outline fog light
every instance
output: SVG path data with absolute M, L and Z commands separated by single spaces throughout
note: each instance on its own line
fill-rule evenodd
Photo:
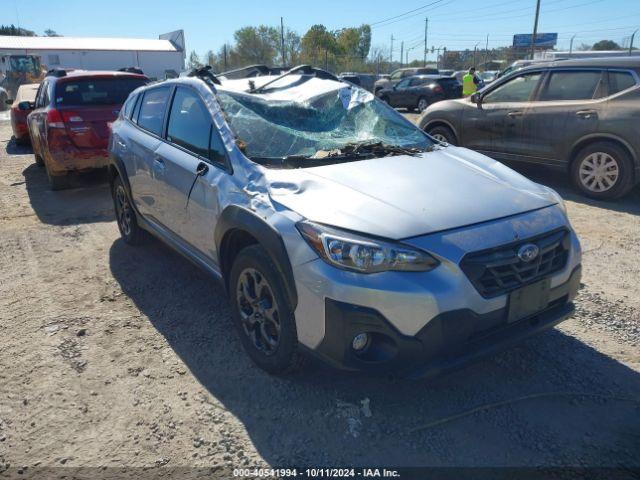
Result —
M 353 339 L 352 344 L 352 348 L 356 351 L 360 351 L 364 350 L 367 346 L 369 342 L 369 335 L 366 333 L 358 333 Z

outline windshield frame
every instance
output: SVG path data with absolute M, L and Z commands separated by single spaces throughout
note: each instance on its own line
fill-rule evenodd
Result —
M 278 99 L 269 98 L 269 90 L 258 95 L 223 86 L 215 88 L 217 102 L 229 128 L 236 139 L 236 143 L 245 157 L 255 163 L 272 167 L 286 168 L 286 164 L 296 167 L 307 167 L 352 161 L 363 160 L 399 154 L 393 152 L 402 149 L 406 150 L 407 154 L 414 154 L 418 151 L 422 152 L 431 151 L 438 143 L 411 121 L 384 102 L 380 100 L 361 87 L 342 81 L 336 83 L 335 87 L 307 97 L 302 100 L 296 100 L 292 95 L 291 100 L 282 100 L 283 96 L 278 94 Z M 373 136 L 356 143 L 348 134 L 343 137 L 340 145 L 335 145 L 330 148 L 320 148 L 314 153 L 295 151 L 287 153 L 266 155 L 250 151 L 250 145 L 245 140 L 237 125 L 237 115 L 230 111 L 231 101 L 242 105 L 240 101 L 249 102 L 255 101 L 255 105 L 261 105 L 267 112 L 270 105 L 282 107 L 287 104 L 296 105 L 302 108 L 308 108 L 314 102 L 324 99 L 328 102 L 332 95 L 340 96 L 340 91 L 351 90 L 351 96 L 366 95 L 367 100 L 357 103 L 355 108 L 365 106 L 373 109 L 371 113 L 388 122 L 390 127 L 407 130 L 407 139 L 411 140 L 409 132 L 416 137 L 414 142 L 409 141 L 401 145 L 390 142 L 390 137 Z M 372 145 L 388 147 L 390 152 L 383 155 L 376 155 L 360 150 L 355 154 L 348 152 L 342 154 L 341 149 L 352 149 L 353 145 L 365 147 Z M 279 126 L 265 117 L 265 125 L 273 125 L 273 132 L 277 133 Z M 320 157 L 316 156 L 319 152 L 332 154 Z M 276 88 L 280 93 L 290 87 Z M 252 115 L 256 112 L 247 108 Z M 320 138 L 316 141 L 320 143 L 324 139 Z M 351 111 L 345 106 L 345 112 Z M 307 132 L 300 128 L 299 132 Z

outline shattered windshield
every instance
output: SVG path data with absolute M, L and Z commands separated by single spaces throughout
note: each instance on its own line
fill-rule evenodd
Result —
M 388 154 L 413 153 L 430 149 L 433 144 L 423 132 L 364 90 L 356 87 L 346 87 L 322 94 L 302 102 L 264 99 L 255 95 L 236 92 L 218 91 L 218 98 L 230 125 L 237 137 L 244 145 L 244 153 L 254 160 L 274 158 L 328 158 L 355 152 L 362 156 L 362 147 L 376 145 L 378 155 L 382 146 Z

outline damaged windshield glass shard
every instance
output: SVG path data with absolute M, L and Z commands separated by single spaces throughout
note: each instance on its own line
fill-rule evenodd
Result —
M 375 98 L 368 92 L 356 87 L 346 87 L 341 83 L 339 88 L 331 88 L 326 80 L 311 77 L 303 86 L 297 85 L 295 77 L 291 76 L 292 85 L 289 92 L 291 100 L 281 91 L 264 94 L 249 94 L 245 92 L 219 89 L 217 97 L 226 118 L 237 138 L 242 140 L 246 146 L 244 154 L 255 161 L 273 166 L 311 166 L 323 160 L 329 161 L 365 158 L 394 155 L 409 155 L 431 150 L 433 143 L 427 136 L 399 114 Z

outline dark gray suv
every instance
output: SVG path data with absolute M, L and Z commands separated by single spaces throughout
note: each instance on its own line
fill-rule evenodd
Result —
M 419 121 L 419 126 L 440 141 L 470 148 L 502 161 L 524 161 L 566 171 L 579 191 L 588 196 L 599 199 L 612 199 L 626 194 L 640 179 L 640 138 L 638 127 L 640 123 L 640 57 L 625 57 L 559 61 L 529 66 L 498 80 L 469 98 L 440 102 L 429 107 Z

